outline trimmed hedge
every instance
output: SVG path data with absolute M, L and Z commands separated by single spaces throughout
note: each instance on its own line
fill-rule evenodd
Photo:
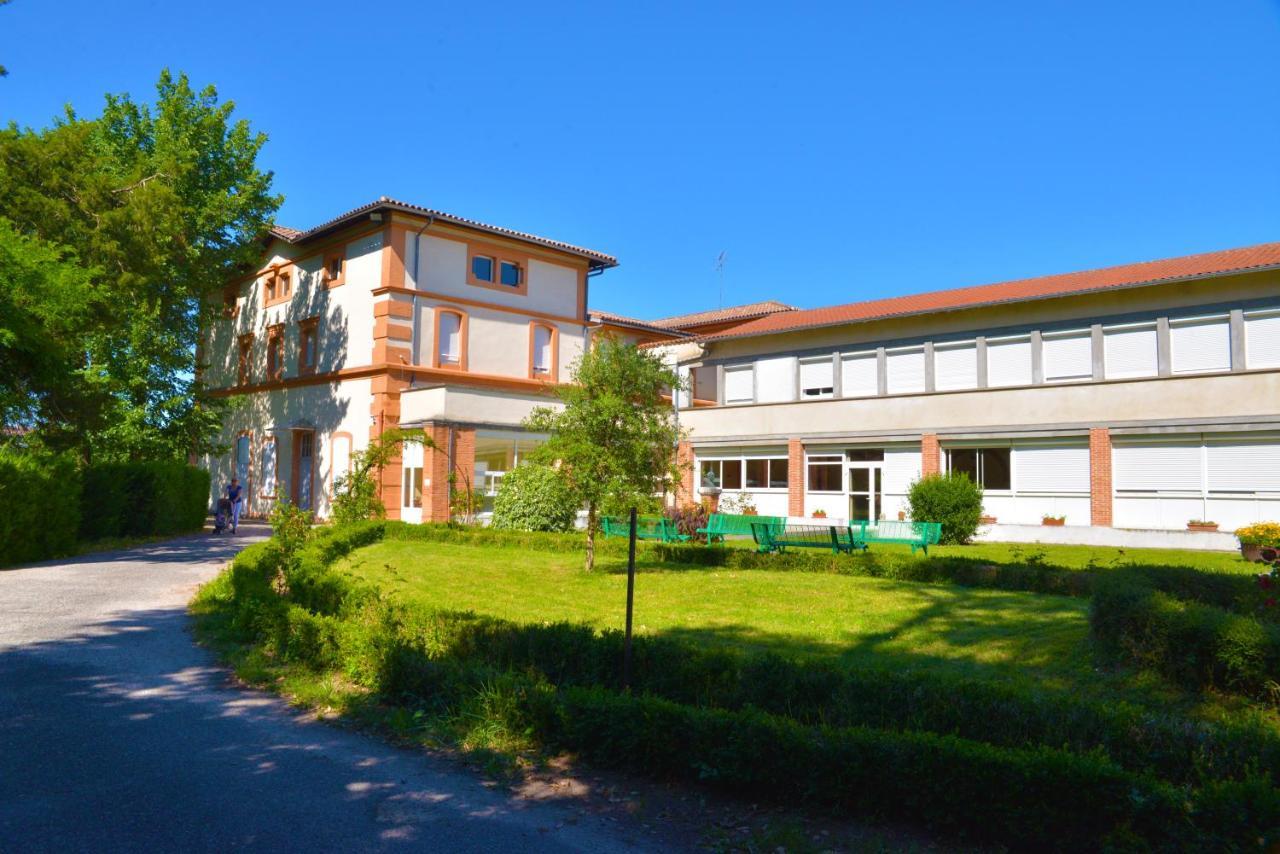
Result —
M 39 457 L 24 453 L 0 449 L 0 566 L 36 561 L 75 553 L 77 543 L 77 533 L 81 523 L 81 478 L 72 461 L 64 457 Z
M 201 529 L 209 506 L 210 475 L 207 471 L 176 462 L 99 463 L 84 470 L 80 530 L 81 539 L 90 541 L 112 537 L 174 534 Z
M 617 692 L 621 635 L 571 624 L 525 625 L 487 618 L 406 608 L 327 567 L 339 557 L 397 531 L 395 523 L 368 523 L 322 532 L 302 552 L 289 577 L 289 598 L 276 596 L 270 582 L 280 563 L 273 542 L 243 551 L 229 572 L 234 622 L 245 638 L 271 645 L 283 659 L 318 668 L 338 668 L 388 702 L 437 713 L 462 707 L 482 693 L 506 692 L 503 723 L 548 745 L 581 752 L 594 761 L 674 777 L 706 780 L 756 797 L 836 807 L 863 815 L 904 819 L 963 836 L 1013 845 L 1091 846 L 1135 841 L 1163 847 L 1246 847 L 1280 826 L 1280 803 L 1272 780 L 1256 774 L 1280 774 L 1280 742 L 1262 726 L 1205 724 L 1127 704 L 1084 701 L 1065 694 L 923 671 L 848 670 L 830 662 L 803 663 L 646 637 L 635 639 L 634 696 Z
M 1149 668 L 1194 691 L 1214 687 L 1253 696 L 1265 696 L 1280 678 L 1280 625 L 1191 598 L 1182 598 L 1161 588 L 1161 581 L 1168 581 L 1146 572 L 1120 572 L 1098 582 L 1090 606 L 1090 626 L 1092 635 L 1107 651 Z M 1207 593 L 1204 585 L 1174 588 L 1184 595 Z M 1253 583 L 1248 576 L 1241 580 Z

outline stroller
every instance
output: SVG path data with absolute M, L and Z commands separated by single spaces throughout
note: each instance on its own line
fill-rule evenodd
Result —
M 223 497 L 217 501 L 213 532 L 214 536 L 220 534 L 229 527 L 232 513 L 232 504 L 229 498 Z

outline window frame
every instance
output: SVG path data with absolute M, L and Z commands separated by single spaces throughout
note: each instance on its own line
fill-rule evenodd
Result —
M 1087 327 L 1041 333 L 1041 371 L 1044 384 L 1053 385 L 1087 382 L 1093 381 L 1093 365 L 1099 354 L 1094 353 L 1092 329 Z M 1068 340 L 1081 340 L 1087 343 L 1089 355 L 1088 364 L 1084 373 L 1066 375 L 1056 373 L 1050 377 L 1049 360 L 1046 345 L 1052 341 L 1065 341 Z
M 327 288 L 333 288 L 345 284 L 345 276 L 347 259 L 344 247 L 324 253 L 322 275 Z M 338 271 L 336 275 L 332 273 L 332 263 L 335 259 L 338 263 Z
M 559 328 L 553 324 L 540 321 L 531 321 L 529 325 L 529 351 L 528 378 L 552 382 L 558 382 L 559 346 Z M 549 358 L 550 362 L 546 371 L 538 371 L 536 362 L 537 354 L 536 338 L 539 328 L 548 331 L 550 338 L 549 348 L 550 352 Z
M 713 465 L 717 475 L 717 484 L 722 491 L 773 494 L 782 494 L 789 491 L 789 478 L 785 485 L 777 487 L 767 485 L 758 487 L 748 486 L 747 465 L 752 461 L 763 461 L 765 465 L 765 476 L 766 484 L 772 483 L 774 479 L 773 472 L 775 463 L 782 463 L 789 473 L 789 458 L 787 454 L 772 453 L 765 454 L 697 455 L 696 460 L 697 483 L 700 487 L 703 481 L 704 466 Z M 724 466 L 725 462 L 736 463 L 740 466 L 740 487 L 724 487 Z
M 243 387 L 251 384 L 253 378 L 252 361 L 253 345 L 255 337 L 253 333 L 245 333 L 237 337 L 237 385 Z
M 297 322 L 299 330 L 298 337 L 297 366 L 298 375 L 310 375 L 316 372 L 319 359 L 318 331 L 319 317 L 310 317 Z M 313 346 L 310 361 L 306 358 L 308 341 Z
M 437 306 L 433 310 L 433 343 L 431 359 L 431 366 L 436 369 L 467 372 L 468 337 L 468 314 L 460 308 Z M 443 361 L 441 357 L 441 319 L 444 314 L 450 314 L 459 318 L 459 358 L 457 363 Z
M 467 243 L 466 280 L 468 285 L 514 295 L 527 296 L 531 257 L 526 254 L 493 244 L 472 241 Z M 474 274 L 474 261 L 477 257 L 491 259 L 491 279 L 481 279 Z M 519 281 L 516 286 L 501 284 L 501 272 L 504 263 L 516 268 Z
M 1185 376 L 1223 374 L 1230 373 L 1233 368 L 1232 337 L 1230 314 L 1215 313 L 1208 315 L 1201 315 L 1169 318 L 1169 374 L 1174 377 Z M 1221 328 L 1226 334 L 1226 363 L 1225 367 L 1179 369 L 1179 362 L 1176 330 L 1197 326 L 1213 326 Z
M 756 366 L 754 362 L 724 366 L 724 381 L 723 385 L 724 405 L 747 405 L 755 403 L 755 378 Z M 751 393 L 750 397 L 730 400 L 728 396 L 729 384 L 728 375 L 732 373 L 750 373 L 750 379 Z
M 283 265 L 278 267 L 274 267 L 263 274 L 262 286 L 263 290 L 263 308 L 268 307 L 290 301 L 293 295 L 293 279 L 291 265 Z
M 816 356 L 797 358 L 797 399 L 802 401 L 809 400 L 820 400 L 835 399 L 837 390 L 835 360 L 835 356 Z M 825 365 L 830 372 L 831 386 L 811 386 L 818 392 L 814 394 L 808 394 L 808 388 L 804 382 L 804 365 Z
M 1005 443 L 1005 445 L 960 445 L 942 448 L 945 465 L 945 470 L 948 474 L 953 471 L 952 462 L 952 453 L 959 451 L 972 451 L 975 455 L 975 481 L 984 491 L 1004 496 L 1016 494 L 1014 488 L 1016 477 L 1013 446 Z M 1007 457 L 1008 487 L 986 487 L 986 463 L 984 455 L 989 452 L 1004 452 Z
M 264 436 L 259 445 L 258 452 L 258 463 L 260 478 L 259 488 L 265 490 L 260 493 L 259 498 L 274 500 L 277 496 L 279 484 L 279 445 L 274 435 Z M 265 468 L 263 464 L 263 457 L 269 445 L 272 449 L 272 457 L 273 469 L 271 473 L 271 492 L 266 492 L 267 480 Z
M 843 495 L 847 493 L 846 476 L 847 465 L 844 453 L 828 453 L 806 454 L 805 461 L 805 476 L 804 480 L 805 494 L 828 495 Z M 816 489 L 812 487 L 812 471 L 815 466 L 835 466 L 839 473 L 839 485 L 837 489 Z
M 284 323 L 279 323 L 266 326 L 267 337 L 266 344 L 266 376 L 268 381 L 278 381 L 283 379 L 285 358 L 284 347 Z

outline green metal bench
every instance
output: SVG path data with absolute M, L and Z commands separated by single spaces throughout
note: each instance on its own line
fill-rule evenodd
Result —
M 881 520 L 873 524 L 867 520 L 854 520 L 849 523 L 852 537 L 865 548 L 872 543 L 898 543 L 910 545 L 913 555 L 918 547 L 928 554 L 928 546 L 939 543 L 942 523 Z
M 708 544 L 723 540 L 726 535 L 738 535 L 753 536 L 752 524 L 768 524 L 780 528 L 786 520 L 781 517 L 745 515 L 722 513 L 711 513 L 707 525 L 698 529 L 697 533 L 706 535 Z
M 663 516 L 637 516 L 636 536 L 638 540 L 655 540 L 668 543 L 689 541 L 690 535 L 680 534 L 674 522 Z M 630 526 L 629 519 L 625 517 L 602 517 L 602 531 L 606 537 L 617 537 L 630 538 Z
M 756 522 L 752 526 L 752 533 L 760 553 L 776 552 L 783 553 L 788 548 L 829 548 L 835 553 L 850 553 L 857 548 L 867 548 L 864 544 L 855 541 L 851 527 L 832 525 L 789 524 L 777 525 Z

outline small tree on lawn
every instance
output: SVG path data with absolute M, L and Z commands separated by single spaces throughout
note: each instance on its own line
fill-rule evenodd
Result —
M 353 453 L 349 474 L 338 477 L 334 483 L 333 517 L 337 525 L 365 520 L 385 518 L 386 510 L 381 499 L 381 471 L 398 454 L 405 442 L 415 442 L 434 449 L 434 444 L 422 429 L 389 428 L 373 439 L 365 450 Z
M 544 461 L 560 466 L 579 502 L 587 508 L 586 570 L 593 570 L 595 540 L 601 505 L 626 506 L 644 502 L 677 477 L 674 451 L 679 435 L 667 394 L 681 383 L 674 370 L 667 367 L 659 356 L 605 336 L 574 363 L 572 383 L 558 387 L 557 392 L 565 407 L 561 412 L 540 406 L 526 419 L 525 426 L 532 431 L 550 433 L 550 440 L 538 451 Z

